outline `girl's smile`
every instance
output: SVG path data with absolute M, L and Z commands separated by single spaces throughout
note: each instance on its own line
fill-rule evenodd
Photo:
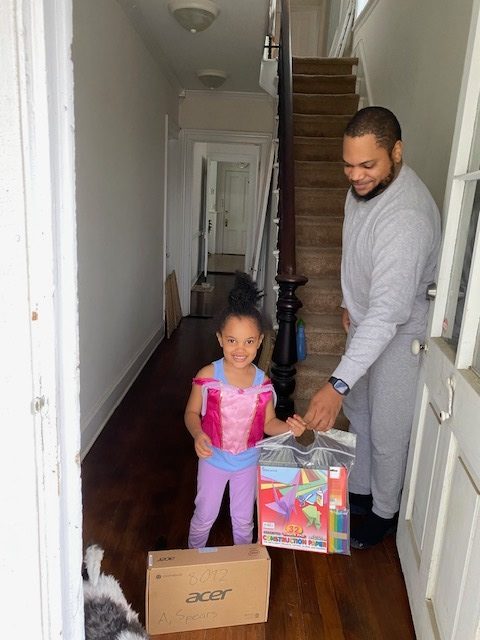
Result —
M 230 316 L 221 331 L 217 336 L 219 343 L 223 350 L 225 363 L 232 365 L 236 368 L 244 368 L 251 364 L 254 359 L 261 344 L 263 337 L 255 320 L 249 317 Z

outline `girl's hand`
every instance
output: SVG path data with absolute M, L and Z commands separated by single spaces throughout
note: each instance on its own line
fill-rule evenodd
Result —
M 295 415 L 287 418 L 286 422 L 295 437 L 298 437 L 302 435 L 306 428 L 306 424 L 302 418 L 296 414 Z
M 195 450 L 199 458 L 204 458 L 212 456 L 211 445 L 211 441 L 208 435 L 201 431 L 195 436 L 194 440 L 194 444 Z

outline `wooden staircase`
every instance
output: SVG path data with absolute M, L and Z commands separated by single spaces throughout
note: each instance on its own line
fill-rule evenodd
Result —
M 296 242 L 297 272 L 309 277 L 308 283 L 296 291 L 303 305 L 297 314 L 305 323 L 308 356 L 305 361 L 296 364 L 295 410 L 303 416 L 311 397 L 329 377 L 339 361 L 345 347 L 345 336 L 341 323 L 341 294 L 340 273 L 343 208 L 348 186 L 343 170 L 342 153 L 342 139 L 345 126 L 358 107 L 359 96 L 355 94 L 356 79 L 352 71 L 358 60 L 350 58 L 335 59 L 327 58 L 293 58 L 293 89 L 295 180 Z M 341 415 L 338 426 L 345 425 L 345 420 Z

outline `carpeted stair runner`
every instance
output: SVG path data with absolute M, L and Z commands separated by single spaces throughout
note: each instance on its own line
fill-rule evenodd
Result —
M 308 283 L 296 291 L 303 305 L 298 314 L 305 322 L 308 355 L 305 361 L 297 363 L 295 402 L 296 411 L 303 415 L 311 397 L 329 377 L 339 361 L 345 346 L 345 336 L 341 323 L 341 287 L 340 282 L 341 238 L 344 202 L 348 186 L 343 172 L 342 153 L 342 139 L 345 126 L 358 107 L 358 97 L 355 93 L 355 77 L 352 69 L 357 63 L 357 59 L 305 58 L 294 58 L 293 62 L 296 235 L 297 272 L 310 278 Z M 345 417 L 340 415 L 337 426 L 346 428 L 347 423 Z

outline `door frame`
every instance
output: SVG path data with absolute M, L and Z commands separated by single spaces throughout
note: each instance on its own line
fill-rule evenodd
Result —
M 191 188 L 194 172 L 194 147 L 196 143 L 207 143 L 207 159 L 218 159 L 231 162 L 240 161 L 254 162 L 256 167 L 256 184 L 255 203 L 260 202 L 260 196 L 264 187 L 269 145 L 272 138 L 271 134 L 261 134 L 245 132 L 229 132 L 225 131 L 184 129 L 180 133 L 181 149 L 181 187 L 182 201 L 179 218 L 170 223 L 176 225 L 176 232 L 182 239 L 182 254 L 178 262 L 180 270 L 178 280 L 179 292 L 183 315 L 188 315 L 190 310 L 191 270 L 191 247 L 193 211 L 200 204 L 192 198 Z M 259 206 L 255 205 L 254 215 L 247 239 L 247 248 L 253 251 L 254 237 Z
M 477 229 L 477 240 L 466 294 L 465 307 L 469 311 L 463 321 L 456 353 L 441 336 L 449 335 L 446 320 L 451 279 L 458 270 L 455 260 L 456 245 L 464 207 L 463 202 L 467 181 L 480 172 L 469 170 L 471 150 L 475 141 L 475 126 L 479 127 L 478 112 L 480 89 L 480 0 L 473 0 L 471 21 L 460 92 L 444 201 L 445 221 L 438 273 L 437 296 L 429 319 L 426 346 L 432 348 L 432 353 L 443 352 L 443 365 L 434 371 L 421 366 L 418 386 L 418 390 L 432 389 L 442 381 L 450 380 L 451 393 L 445 388 L 440 406 L 447 412 L 442 418 L 441 412 L 437 418 L 440 424 L 450 418 L 451 402 L 471 414 L 478 400 L 474 387 L 478 385 L 478 379 L 468 370 L 472 361 L 480 312 L 480 299 L 478 295 L 480 238 L 480 225 Z M 432 528 L 445 518 L 446 499 L 439 513 L 429 505 L 424 530 L 429 532 L 429 544 L 422 553 L 412 541 L 412 519 L 420 456 L 420 446 L 411 446 L 407 463 L 405 488 L 403 492 L 399 523 L 406 523 L 406 530 L 399 524 L 397 543 L 416 630 L 419 637 L 430 638 L 439 633 L 436 626 L 430 594 L 439 563 L 442 535 L 431 536 Z M 448 431 L 439 436 L 436 460 L 446 461 L 444 476 L 448 481 L 445 486 L 431 486 L 431 505 L 439 505 L 441 491 L 450 491 L 450 475 L 458 451 Z M 412 444 L 419 445 L 430 400 L 424 392 L 417 393 L 411 440 Z M 479 465 L 480 453 L 469 449 L 469 464 Z M 474 425 L 477 421 L 475 415 L 469 415 L 465 424 Z M 417 573 L 406 570 L 416 566 Z
M 459 225 L 465 188 L 465 182 L 461 179 L 468 171 L 471 148 L 471 142 L 474 138 L 478 100 L 480 93 L 480 0 L 473 0 L 470 29 L 466 52 L 462 82 L 458 102 L 457 117 L 453 139 L 444 204 L 444 211 L 450 212 L 445 221 L 444 239 L 455 236 Z M 444 318 L 449 290 L 448 284 L 455 254 L 455 243 L 448 244 L 445 239 L 445 248 L 442 244 L 442 250 L 438 273 L 438 294 L 435 301 L 431 324 L 431 337 L 443 336 Z M 472 343 L 467 349 L 460 347 L 457 353 L 455 364 L 457 368 L 462 369 L 470 365 L 475 341 L 475 336 Z M 480 298 L 474 297 L 467 291 L 469 302 L 479 308 Z M 471 327 L 462 327 L 462 333 L 458 344 L 462 344 L 462 334 L 467 330 L 472 331 Z
M 22 417 L 5 433 L 12 451 L 28 440 L 31 457 L 27 451 L 17 465 L 30 480 L 29 491 L 37 497 L 31 510 L 22 500 L 27 490 L 26 482 L 16 484 L 12 478 L 2 478 L 2 486 L 9 500 L 3 514 L 9 523 L 2 544 L 14 530 L 27 531 L 30 541 L 25 549 L 20 538 L 2 551 L 0 582 L 4 588 L 5 610 L 10 612 L 4 622 L 4 635 L 11 636 L 21 620 L 26 634 L 46 640 L 66 638 L 82 640 L 84 633 L 82 579 L 80 570 L 82 557 L 82 500 L 81 496 L 78 321 L 75 185 L 73 70 L 71 56 L 72 34 L 72 1 L 52 2 L 45 0 L 8 0 L 2 4 L 0 31 L 2 35 L 2 67 L 11 82 L 9 100 L 2 99 L 0 125 L 5 142 L 4 153 L 17 152 L 4 176 L 10 185 L 6 201 L 9 216 L 22 221 L 24 228 L 17 241 L 23 243 L 25 266 L 18 260 L 11 263 L 9 277 L 28 286 L 21 305 L 28 310 L 30 341 L 23 345 L 30 358 L 14 355 L 15 368 L 24 379 L 31 378 L 31 396 L 25 388 L 15 389 L 2 408 Z M 21 590 L 31 605 L 32 615 L 25 617 L 24 599 L 17 597 Z M 13 372 L 0 379 L 4 391 L 11 387 Z M 26 320 L 23 313 L 18 318 L 19 327 Z M 10 619 L 13 624 L 12 633 L 7 632 Z M 32 613 L 41 610 L 40 620 Z

